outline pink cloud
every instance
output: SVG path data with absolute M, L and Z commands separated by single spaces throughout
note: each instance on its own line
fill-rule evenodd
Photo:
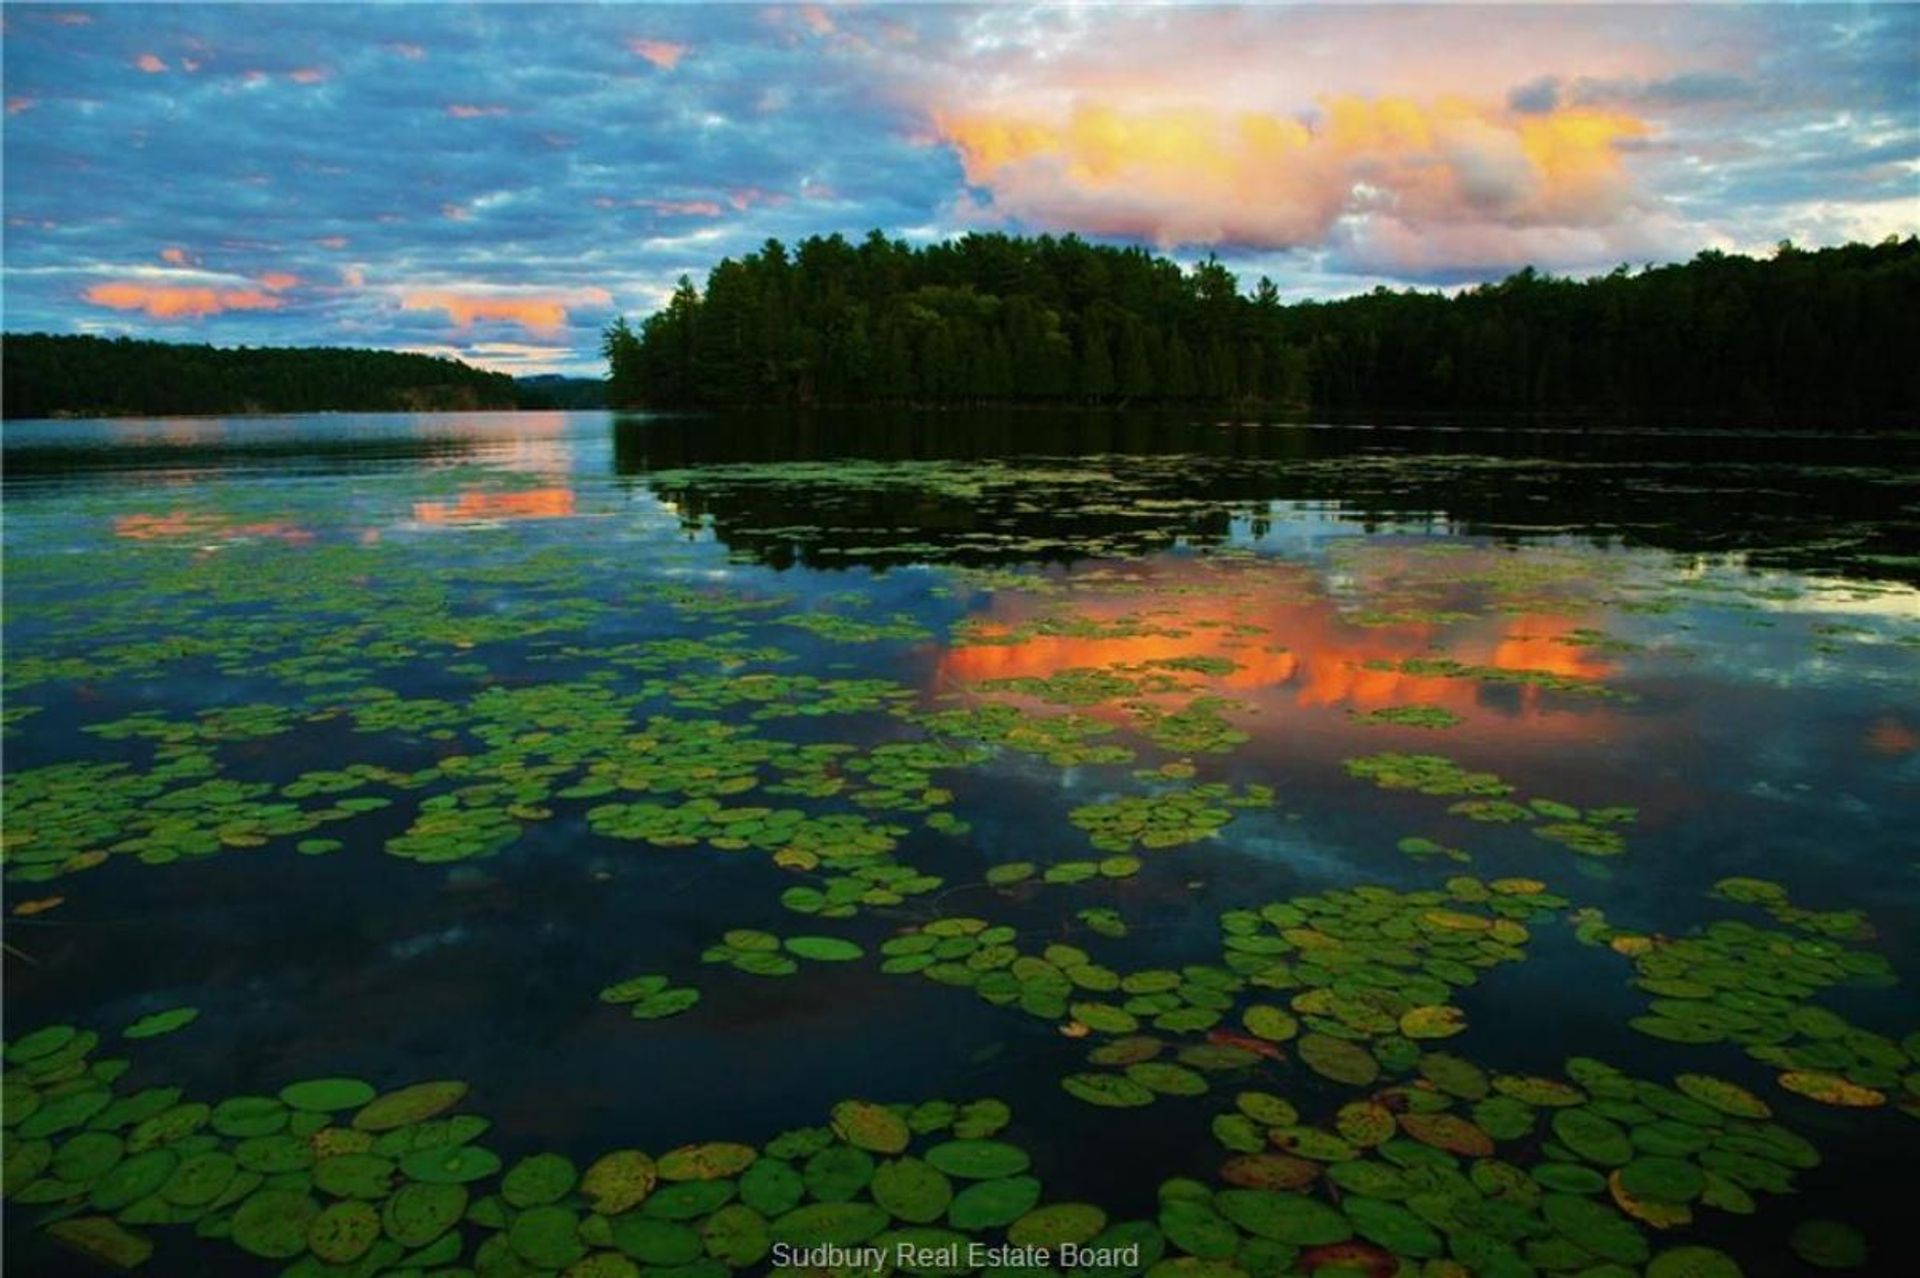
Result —
M 134 66 L 139 70 L 148 74 L 157 74 L 166 72 L 169 68 L 167 63 L 153 53 L 142 53 L 134 61 Z
M 686 45 L 667 41 L 639 38 L 633 38 L 628 43 L 629 50 L 661 70 L 674 70 L 689 49 Z
M 170 286 L 127 281 L 93 285 L 82 295 L 88 303 L 118 310 L 139 310 L 156 319 L 196 318 L 232 310 L 271 310 L 281 307 L 281 300 L 257 290 Z
M 802 7 L 799 12 L 800 20 L 817 36 L 824 36 L 832 33 L 837 29 L 832 17 L 822 6 L 810 4 Z
M 174 265 L 184 266 L 190 264 L 189 254 L 181 247 L 167 247 L 161 251 L 160 256 L 162 260 Z
M 446 115 L 458 119 L 467 119 L 504 116 L 509 113 L 506 107 L 498 105 L 477 105 L 457 103 L 446 106 Z
M 26 96 L 17 96 L 6 99 L 5 114 L 9 116 L 21 114 L 37 105 L 37 99 Z
M 271 292 L 282 292 L 300 283 L 300 277 L 289 273 L 279 272 L 268 272 L 257 277 L 258 281 L 262 287 Z
M 320 238 L 314 242 L 322 247 L 333 250 L 344 249 L 348 243 L 347 237 L 335 235 Z
M 401 299 L 402 309 L 407 311 L 436 310 L 444 312 L 457 328 L 466 329 L 478 321 L 498 321 L 516 324 L 530 333 L 557 334 L 567 326 L 569 306 L 582 304 L 609 305 L 612 297 L 602 289 L 591 288 L 558 293 L 479 294 L 447 290 L 416 290 L 405 292 Z
M 325 68 L 317 67 L 302 67 L 289 72 L 287 77 L 296 83 L 310 85 L 324 82 L 330 78 L 331 72 Z

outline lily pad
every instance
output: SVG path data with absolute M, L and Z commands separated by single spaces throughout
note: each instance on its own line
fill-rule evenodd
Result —
M 196 1007 L 182 1006 L 141 1017 L 123 1031 L 123 1036 L 129 1039 L 144 1039 L 171 1033 L 189 1024 L 198 1017 L 200 1011 Z
M 924 1159 L 934 1167 L 950 1176 L 967 1180 L 994 1180 L 1018 1175 L 1028 1168 L 1031 1159 L 1023 1149 L 1000 1142 L 982 1139 L 966 1139 L 946 1142 L 927 1150 Z
M 867 1101 L 849 1100 L 838 1103 L 832 1110 L 832 1128 L 842 1139 L 859 1148 L 885 1154 L 895 1154 L 905 1151 L 912 1137 L 906 1120 L 884 1106 Z

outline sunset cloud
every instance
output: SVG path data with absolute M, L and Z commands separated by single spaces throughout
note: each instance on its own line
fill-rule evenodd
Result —
M 118 310 L 143 312 L 152 318 L 166 320 L 203 317 L 229 311 L 273 310 L 282 305 L 281 300 L 261 290 L 154 284 L 130 281 L 92 285 L 83 294 L 85 300 L 94 305 Z
M 567 328 L 570 306 L 586 305 L 609 306 L 612 298 L 601 288 L 587 288 L 558 294 L 524 293 L 493 295 L 456 291 L 428 289 L 406 291 L 400 296 L 403 311 L 442 311 L 458 329 L 466 329 L 481 321 L 497 321 L 517 325 L 529 333 L 551 336 Z
M 686 45 L 662 40 L 635 38 L 628 42 L 629 49 L 644 60 L 663 70 L 672 70 L 676 68 L 688 50 Z
M 968 183 L 988 191 L 994 212 L 1038 225 L 1145 239 L 1165 247 L 1226 244 L 1286 249 L 1322 242 L 1342 216 L 1380 213 L 1413 227 L 1483 223 L 1519 227 L 1607 223 L 1633 206 L 1635 193 L 1622 161 L 1622 143 L 1648 135 L 1648 125 L 1623 113 L 1575 109 L 1524 115 L 1464 99 L 1328 98 L 1310 118 L 1254 112 L 1229 113 L 1204 107 L 1150 111 L 1082 101 L 1057 118 L 961 114 L 935 116 L 939 136 L 959 151 Z
M 135 67 L 142 72 L 150 74 L 157 74 L 166 72 L 169 68 L 166 62 L 153 53 L 142 53 L 134 61 Z

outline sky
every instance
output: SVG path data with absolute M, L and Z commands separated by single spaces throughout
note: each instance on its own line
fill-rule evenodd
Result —
M 1379 286 L 1455 287 L 1530 266 L 1572 275 L 1688 258 L 1705 247 L 1749 253 L 1920 233 L 1920 6 L 1714 6 L 674 5 L 47 4 L 4 5 L 4 328 L 235 344 L 354 345 L 443 353 L 503 371 L 599 374 L 598 334 L 614 315 L 650 313 L 677 279 L 776 238 L 879 230 L 917 244 L 984 230 L 1065 233 L 1156 248 L 1189 263 L 1214 252 L 1249 286 L 1265 273 L 1291 298 L 1338 296 Z

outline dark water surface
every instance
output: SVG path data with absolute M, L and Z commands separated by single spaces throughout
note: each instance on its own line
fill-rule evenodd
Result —
M 296 1079 L 463 1080 L 501 1158 L 745 1142 L 824 1122 L 836 1100 L 1003 1099 L 1048 1201 L 1097 1203 L 1112 1222 L 1155 1220 L 1162 1182 L 1189 1176 L 1219 1191 L 1240 1092 L 1273 1092 L 1322 1132 L 1369 1095 L 1405 1129 L 1334 1153 L 1252 1130 L 1319 1163 L 1406 1169 L 1436 1145 L 1404 1120 L 1438 1096 L 1420 1052 L 1466 1058 L 1496 1081 L 1615 1068 L 1578 1106 L 1635 1143 L 1619 1158 L 1568 1148 L 1551 1104 L 1496 1149 L 1527 1189 L 1503 1189 L 1472 1128 L 1437 1183 L 1361 1192 L 1326 1170 L 1304 1191 L 1416 1266 L 1442 1245 L 1474 1273 L 1638 1272 L 1664 1250 L 1710 1245 L 1753 1274 L 1813 1272 L 1786 1244 L 1804 1220 L 1841 1219 L 1866 1234 L 1871 1272 L 1909 1272 L 1920 950 L 1920 475 L 1914 442 L 1303 428 L 1097 416 L 647 419 L 580 413 L 9 423 L 5 430 L 6 1035 L 59 1024 L 99 1033 L 98 1049 L 64 1072 L 35 1043 L 9 1076 L 7 1273 L 100 1272 L 37 1226 L 116 1214 L 155 1244 L 151 1273 L 324 1272 L 303 1247 L 266 1260 L 227 1240 L 237 1202 L 206 1207 L 171 1180 L 128 1207 L 57 1155 L 88 1123 L 33 1118 L 65 1092 L 180 1087 L 187 1102 L 276 1093 Z M 1555 1161 L 1682 1183 L 1610 1245 L 1577 1222 L 1620 1201 L 1604 1186 L 1547 1215 L 1532 1168 Z M 1021 959 L 957 954 L 940 980 L 914 970 L 897 938 L 942 917 L 1010 928 Z M 1129 1035 L 1158 1037 L 1169 1072 L 1135 1071 L 1124 1108 L 1087 1104 L 1062 1078 L 1130 1075 L 1087 1054 Z M 530 1273 L 553 1250 L 480 1221 L 447 1266 Z M 643 973 L 700 991 L 686 1012 L 638 1020 L 598 991 Z M 1768 1123 L 1662 1099 L 1677 1074 L 1727 1080 L 1772 1111 Z M 1296 1024 L 1263 1054 L 1190 1054 L 1195 1045 L 1245 1046 L 1248 1007 L 1286 1008 Z M 772 937 L 842 937 L 863 951 L 854 961 L 750 959 Z M 1353 1044 L 1385 1067 L 1376 1082 L 1343 1081 L 1302 1038 Z M 1271 1242 L 1238 1255 L 1246 1273 L 1326 1268 L 1332 1257 Z M 236 1141 L 185 1116 L 182 1130 L 131 1139 L 193 1157 Z M 1438 994 L 1467 1027 L 1444 1039 L 1401 1017 Z M 1117 978 L 1195 965 L 1157 1008 Z M 1146 846 L 1101 821 L 1125 799 L 1148 800 Z M 179 1006 L 199 1016 L 170 1034 L 123 1040 L 138 1018 Z M 822 915 L 819 892 L 864 869 L 867 896 Z M 1813 1143 L 1820 1163 L 1766 1143 L 1779 1128 Z M 1497 1199 L 1504 1225 L 1459 1214 Z

